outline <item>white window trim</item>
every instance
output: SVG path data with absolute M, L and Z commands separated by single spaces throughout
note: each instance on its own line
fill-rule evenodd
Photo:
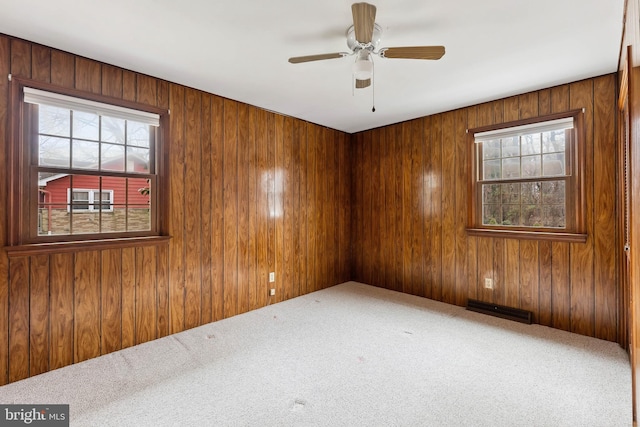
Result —
M 113 212 L 113 190 L 106 190 L 92 189 L 74 188 L 74 192 L 88 192 L 89 196 L 88 205 L 88 209 L 73 209 L 73 213 L 85 213 L 100 212 L 101 209 L 96 209 L 94 205 L 95 201 L 94 197 L 96 193 L 100 193 L 100 192 L 109 194 L 109 204 L 110 208 L 101 210 L 103 212 Z M 67 187 L 67 212 L 71 212 L 71 189 Z
M 157 114 L 148 112 L 89 100 L 41 90 L 28 87 L 24 87 L 24 103 L 43 104 L 72 110 L 98 114 L 101 116 L 106 116 L 128 120 L 146 124 L 157 127 L 159 126 L 160 116 Z

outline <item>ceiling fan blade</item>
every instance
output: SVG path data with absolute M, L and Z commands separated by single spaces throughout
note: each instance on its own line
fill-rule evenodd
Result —
M 289 58 L 289 62 L 294 64 L 321 60 L 341 58 L 348 54 L 342 53 L 330 53 L 328 54 L 324 54 L 312 55 L 296 57 Z
M 360 43 L 366 44 L 372 41 L 376 12 L 376 6 L 363 2 L 361 3 L 354 3 L 352 6 L 352 11 L 354 26 L 356 40 Z
M 356 79 L 355 86 L 356 89 L 362 89 L 367 87 L 371 85 L 371 79 L 362 80 Z
M 415 59 L 436 60 L 441 58 L 445 53 L 445 46 L 414 46 L 412 47 L 398 47 L 384 48 L 380 49 L 380 56 L 386 58 Z

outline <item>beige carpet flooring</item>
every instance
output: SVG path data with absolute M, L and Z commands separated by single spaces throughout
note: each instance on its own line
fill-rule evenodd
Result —
M 8 385 L 0 388 L 1 403 L 70 403 L 71 426 L 551 426 L 631 426 L 631 375 L 627 354 L 616 344 L 535 325 L 525 325 L 467 311 L 458 307 L 352 282 L 337 286 Z

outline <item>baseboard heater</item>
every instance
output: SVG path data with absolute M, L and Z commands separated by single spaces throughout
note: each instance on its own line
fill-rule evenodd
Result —
M 466 309 L 472 311 L 494 316 L 523 323 L 530 324 L 532 323 L 532 312 L 520 309 L 514 308 L 483 302 L 476 300 L 468 299 Z

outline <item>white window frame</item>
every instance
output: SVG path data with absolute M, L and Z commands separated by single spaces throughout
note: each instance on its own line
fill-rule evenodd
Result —
M 92 189 L 74 188 L 72 192 L 88 192 L 88 209 L 73 209 L 73 213 L 93 213 L 102 211 L 103 212 L 113 212 L 113 199 L 114 190 L 106 190 Z M 94 204 L 95 202 L 95 197 L 96 193 L 105 193 L 109 194 L 109 209 L 99 208 L 96 209 Z M 71 188 L 67 188 L 67 212 L 71 211 L 71 206 L 72 201 L 71 196 Z M 99 201 L 100 206 L 106 204 L 101 201 Z

